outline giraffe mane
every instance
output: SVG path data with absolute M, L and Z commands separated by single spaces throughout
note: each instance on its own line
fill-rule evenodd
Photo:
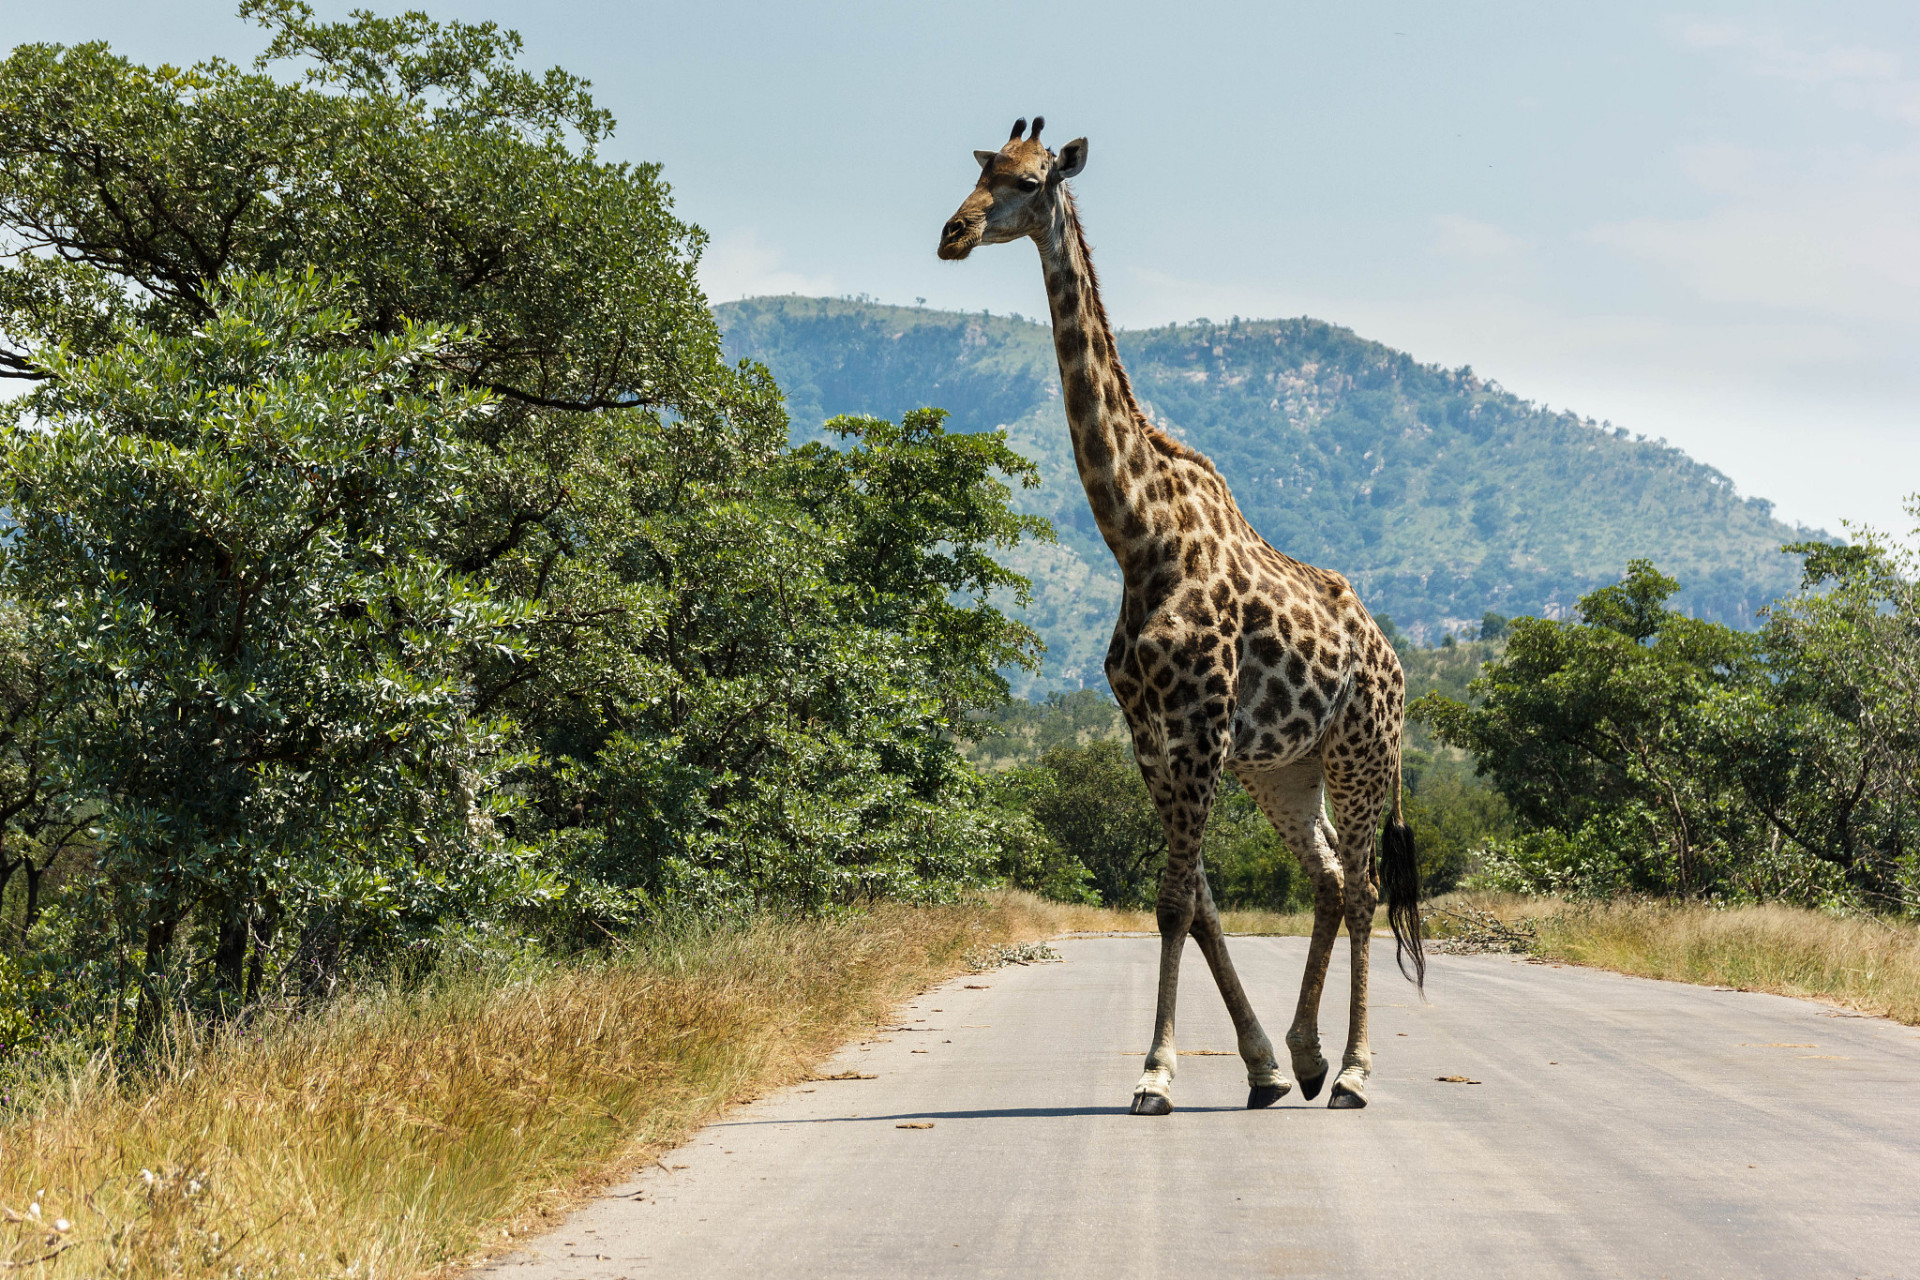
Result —
M 1119 380 L 1119 392 L 1127 398 L 1127 409 L 1133 410 L 1133 420 L 1140 423 L 1140 433 L 1162 458 L 1197 464 L 1216 474 L 1212 459 L 1197 449 L 1169 436 L 1149 419 L 1133 389 L 1133 380 L 1127 377 L 1127 365 L 1119 357 L 1119 348 L 1114 342 L 1114 321 L 1106 319 L 1106 304 L 1100 293 L 1100 275 L 1092 263 L 1092 249 L 1087 242 L 1087 226 L 1083 226 L 1071 192 L 1063 191 L 1072 217 L 1068 221 L 1081 253 L 1081 261 L 1087 264 L 1087 281 L 1092 287 L 1092 318 L 1100 328 L 1100 336 L 1106 339 L 1106 348 L 1114 354 L 1114 372 Z
M 1117 377 L 1125 402 L 1150 445 L 1162 456 L 1197 464 L 1210 473 L 1218 474 L 1211 460 L 1203 454 L 1171 436 L 1150 421 L 1141 407 L 1133 390 L 1124 363 L 1119 357 L 1110 321 L 1105 309 L 1096 269 L 1082 221 L 1070 191 L 1063 188 L 1062 194 L 1066 201 L 1071 215 L 1069 219 L 1089 281 L 1093 318 L 1108 350 L 1113 352 L 1112 368 Z
M 1140 415 L 1139 420 L 1144 434 L 1150 445 L 1163 456 L 1196 464 L 1209 473 L 1219 475 L 1210 458 L 1168 434 Z

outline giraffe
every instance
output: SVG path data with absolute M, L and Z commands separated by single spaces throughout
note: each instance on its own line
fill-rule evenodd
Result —
M 1328 1106 L 1364 1108 L 1372 1059 L 1367 1030 L 1368 944 L 1383 880 L 1399 966 L 1423 989 L 1425 972 L 1413 840 L 1401 814 L 1400 752 L 1406 685 L 1395 653 L 1344 577 L 1282 555 L 1251 529 L 1211 461 L 1148 423 L 1120 362 L 1072 195 L 1066 183 L 1087 164 L 1088 141 L 1077 137 L 1055 154 L 1039 141 L 1044 119 L 1036 116 L 1029 136 L 1023 117 L 998 151 L 975 151 L 979 180 L 940 234 L 939 258 L 962 260 L 977 246 L 1030 238 L 1039 247 L 1075 461 L 1093 516 L 1124 577 L 1122 604 L 1104 667 L 1130 729 L 1137 761 L 1165 829 L 1168 853 L 1155 905 L 1161 946 L 1153 1042 L 1131 1102 L 1133 1115 L 1171 1113 L 1177 980 L 1185 938 L 1194 937 L 1228 1007 L 1249 1078 L 1248 1108 L 1270 1107 L 1292 1088 L 1232 965 L 1202 862 L 1202 834 L 1224 769 L 1232 771 L 1304 866 L 1314 888 L 1314 923 L 1295 1018 L 1284 1040 L 1304 1098 L 1316 1098 L 1330 1069 L 1320 1047 L 1317 1012 L 1335 938 L 1344 920 L 1352 942 L 1348 1040 Z M 1373 837 L 1390 805 L 1377 864 Z

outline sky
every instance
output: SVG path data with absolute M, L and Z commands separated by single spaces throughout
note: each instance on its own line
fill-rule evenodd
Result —
M 604 157 L 662 162 L 681 214 L 712 233 L 702 278 L 714 302 L 758 293 L 867 294 L 880 301 L 1045 316 L 1044 291 L 1032 249 L 1010 244 L 946 264 L 933 256 L 938 231 L 978 174 L 970 152 L 999 146 L 1016 116 L 1046 115 L 1050 143 L 1087 136 L 1090 162 L 1075 185 L 1114 320 L 1124 326 L 1310 314 L 1448 367 L 1467 364 L 1512 392 L 1680 445 L 1792 520 L 1840 533 L 1844 521 L 1904 534 L 1903 498 L 1920 490 L 1920 5 L 1908 0 L 1713 3 L 1367 2 L 945 4 L 411 0 L 437 17 L 495 21 L 523 33 L 529 63 L 585 74 L 620 123 Z M 104 40 L 141 62 L 250 58 L 265 41 L 225 0 L 65 0 L 56 6 L 0 0 L 9 42 Z M 315 0 L 321 16 L 342 16 L 351 5 Z

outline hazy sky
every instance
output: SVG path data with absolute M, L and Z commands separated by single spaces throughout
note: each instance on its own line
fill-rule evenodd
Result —
M 524 33 L 530 61 L 584 73 L 621 123 L 608 155 L 663 161 L 683 214 L 713 232 L 705 277 L 715 301 L 761 292 L 867 293 L 886 301 L 1045 315 L 1033 251 L 1009 245 L 952 265 L 934 259 L 936 232 L 975 178 L 972 148 L 998 146 L 1015 115 L 1046 114 L 1051 143 L 1089 136 L 1091 161 L 1076 188 L 1118 323 L 1312 314 L 1446 365 L 1469 364 L 1517 393 L 1676 442 L 1795 519 L 1837 530 L 1843 518 L 1905 531 L 1901 499 L 1920 485 L 1920 2 L 1802 3 L 1373 3 L 1125 4 L 587 3 L 443 2 L 426 5 L 437 16 L 495 20 Z M 225 0 L 65 0 L 59 5 L 0 0 L 10 40 L 106 40 L 141 61 L 250 56 L 262 41 Z

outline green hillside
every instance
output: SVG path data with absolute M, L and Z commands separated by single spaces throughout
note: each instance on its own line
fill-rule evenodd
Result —
M 1484 611 L 1561 617 L 1581 594 L 1618 577 L 1631 557 L 1649 557 L 1684 584 L 1677 606 L 1700 617 L 1749 626 L 1757 608 L 1794 587 L 1798 569 L 1778 546 L 1807 534 L 1772 518 L 1769 502 L 1739 496 L 1727 477 L 1670 446 L 1522 400 L 1466 369 L 1443 370 L 1324 322 L 1303 318 L 1125 331 L 1117 337 L 1136 389 L 1156 422 L 1215 460 L 1249 519 L 1277 548 L 1349 576 L 1370 606 L 1419 640 L 1476 626 Z M 1019 501 L 1057 523 L 1060 546 L 1025 549 L 1014 565 L 1036 581 L 1032 620 L 1051 647 L 1041 689 L 1096 683 L 1119 591 L 1118 573 L 1091 522 L 1073 467 L 1047 326 L 1022 319 L 878 305 L 863 301 L 785 297 L 745 300 L 716 309 L 729 353 L 764 361 L 787 395 L 795 433 L 804 436 L 833 414 L 859 412 L 891 417 L 926 403 L 948 409 L 963 430 L 1007 425 L 1015 447 L 1040 463 L 1045 484 Z

